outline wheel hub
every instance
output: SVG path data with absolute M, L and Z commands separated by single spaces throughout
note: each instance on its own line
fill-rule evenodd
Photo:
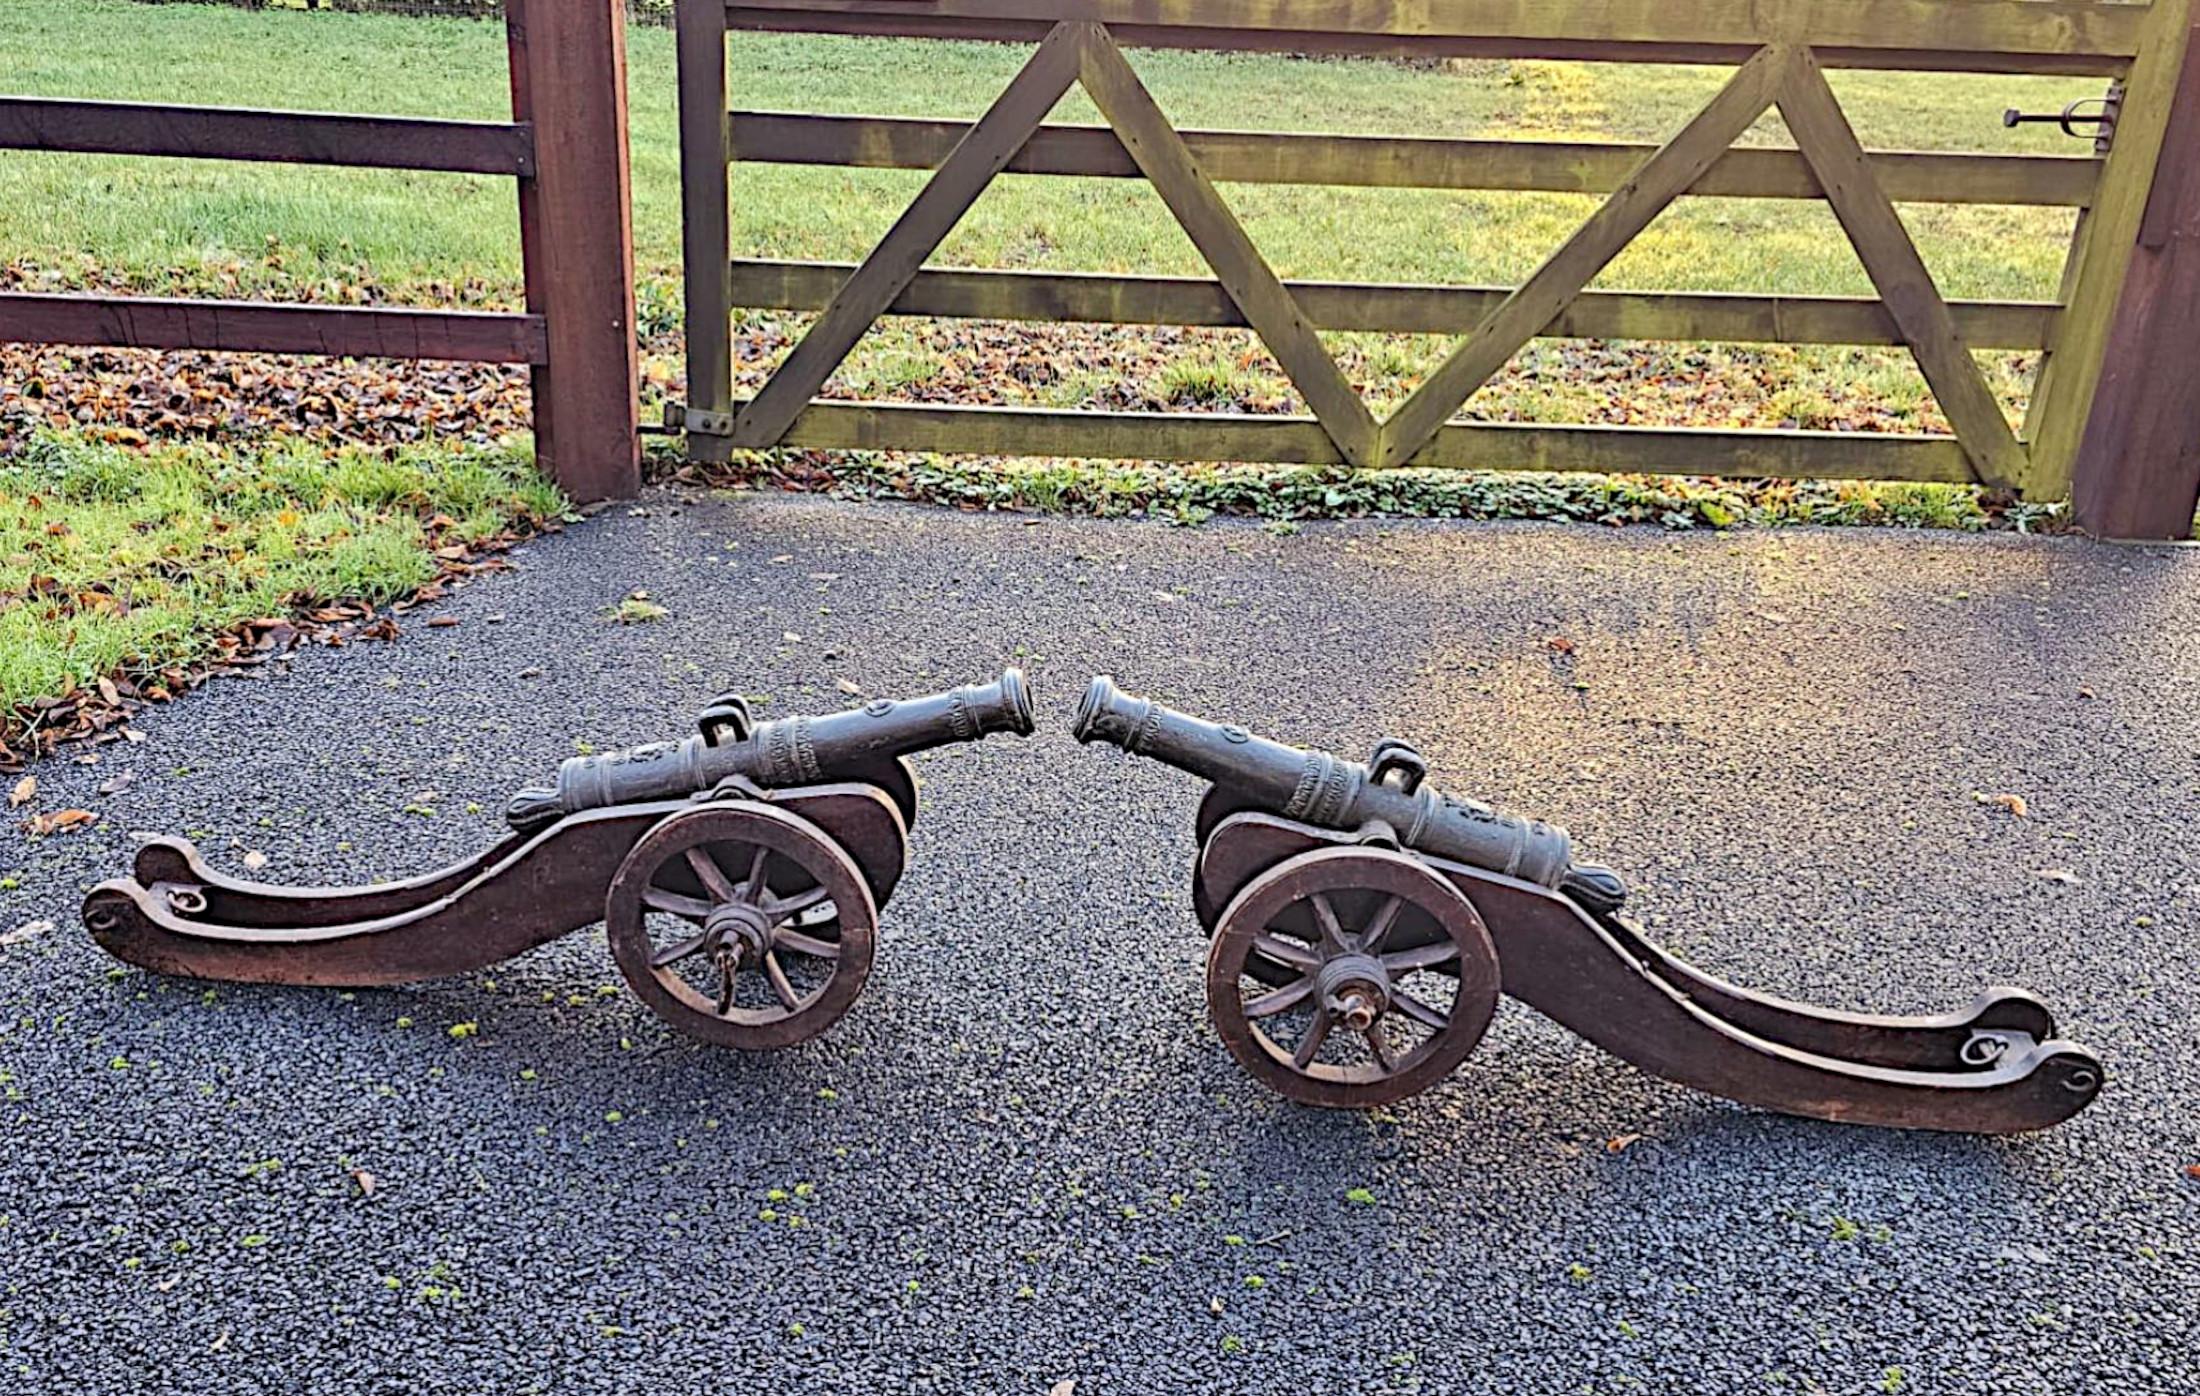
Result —
M 1316 986 L 1320 1001 L 1330 1015 L 1355 1031 L 1366 1032 L 1390 1009 L 1392 988 L 1389 975 L 1377 957 L 1360 953 L 1347 953 L 1327 959 L 1318 973 Z
M 757 906 L 745 903 L 732 903 L 715 906 L 705 920 L 703 928 L 715 953 L 730 951 L 738 963 L 755 963 L 771 946 L 772 923 Z

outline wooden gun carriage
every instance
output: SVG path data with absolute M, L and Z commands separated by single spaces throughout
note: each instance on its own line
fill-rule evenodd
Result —
M 1256 1078 L 1296 1101 L 1343 1107 L 1387 1104 L 1426 1089 L 1463 1062 L 1484 1035 L 1502 990 L 1633 1065 L 1681 1085 L 1788 1113 L 1863 1124 L 2005 1134 L 2054 1126 L 2086 1107 L 2102 1087 L 2102 1066 L 2088 1050 L 2057 1038 L 2049 1010 L 2021 989 L 1988 988 L 1964 1009 L 1932 1017 L 1889 1017 L 1824 1010 L 1744 990 L 1700 971 L 1655 944 L 1623 911 L 1627 889 L 1611 870 L 1576 862 L 1565 830 L 1434 791 L 1419 752 L 1397 740 L 1381 741 L 1364 764 L 1270 742 L 1234 725 L 1215 725 L 1120 691 L 1104 676 L 1087 689 L 1072 731 L 1185 770 L 1211 783 L 1197 813 L 1193 907 L 1211 937 L 1205 980 L 1211 1017 L 1227 1049 Z
M 519 792 L 506 813 L 514 832 L 481 855 L 410 881 L 349 888 L 286 888 L 233 879 L 208 866 L 188 841 L 159 837 L 139 849 L 132 878 L 103 883 L 88 895 L 83 918 L 98 943 L 120 959 L 161 972 L 232 981 L 358 986 L 412 982 L 479 970 L 601 919 L 621 975 L 651 1009 L 689 1035 L 742 1050 L 782 1047 L 814 1038 L 853 1006 L 872 967 L 877 917 L 903 874 L 918 801 L 908 755 L 942 744 L 1033 730 L 1030 688 L 1013 667 L 996 682 L 905 701 L 878 699 L 855 711 L 758 723 L 738 696 L 719 698 L 685 740 L 567 759 L 554 786 Z

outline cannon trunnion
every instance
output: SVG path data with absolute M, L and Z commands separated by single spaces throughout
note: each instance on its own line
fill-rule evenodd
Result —
M 755 724 L 737 696 L 715 700 L 688 739 L 566 761 L 555 786 L 520 792 L 506 815 L 515 832 L 479 856 L 411 881 L 343 888 L 285 888 L 230 878 L 209 867 L 187 840 L 158 838 L 139 849 L 132 877 L 103 883 L 87 896 L 83 918 L 98 943 L 119 958 L 160 972 L 231 981 L 354 986 L 397 984 L 477 971 L 601 919 L 621 975 L 652 1010 L 689 1035 L 739 1049 L 777 1048 L 820 1034 L 855 1003 L 872 968 L 878 916 L 904 870 L 917 801 L 907 756 L 942 744 L 1033 730 L 1030 688 L 1013 667 L 996 682 L 900 702 L 878 700 L 857 711 Z
M 1678 1084 L 1787 1113 L 1861 1124 L 2007 1134 L 2050 1127 L 2081 1111 L 2102 1088 L 2102 1065 L 2087 1049 L 2058 1039 L 2048 1009 L 2021 989 L 1989 988 L 1965 1008 L 1939 1016 L 1891 1017 L 1825 1010 L 1739 989 L 1663 951 L 1622 911 L 1627 889 L 1611 870 L 1577 862 L 1565 830 L 1433 791 L 1419 753 L 1397 740 L 1380 742 L 1365 764 L 1283 745 L 1123 693 L 1105 676 L 1091 681 L 1072 733 L 1162 761 L 1210 783 L 1198 813 L 1193 906 L 1211 936 L 1205 979 L 1211 1017 L 1230 1054 L 1254 1077 L 1296 1101 L 1353 1108 L 1394 1102 L 1432 1086 L 1474 1052 L 1504 992 L 1617 1056 Z

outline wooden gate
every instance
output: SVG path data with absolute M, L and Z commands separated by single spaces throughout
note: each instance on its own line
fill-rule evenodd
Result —
M 1026 455 L 1976 482 L 2042 500 L 2065 496 L 2186 47 L 2192 0 L 1695 0 L 846 0 L 678 0 L 690 403 L 667 414 L 700 459 L 772 445 Z M 1140 81 L 1124 45 L 1396 56 L 1524 57 L 1733 65 L 1726 85 L 1662 147 L 1176 130 Z M 1312 410 L 1310 416 L 1022 409 L 828 401 L 816 395 L 867 329 L 883 314 L 1251 327 Z M 1523 425 L 1454 420 L 1473 394 L 1536 336 L 1908 346 L 1954 435 Z M 1607 193 L 1604 204 L 1517 288 L 1488 288 L 1279 281 L 1217 191 L 1215 180 Z M 732 28 L 1037 42 L 1037 50 L 975 123 L 728 110 L 725 35 Z M 2031 157 L 1865 151 L 1824 76 L 1832 66 L 2103 76 L 2122 108 L 2104 157 Z M 1215 280 L 922 268 L 989 181 L 1002 173 L 1145 177 L 1213 270 Z M 1878 299 L 1589 291 L 1586 286 L 1671 202 L 1682 195 L 1827 199 L 1878 292 Z M 745 161 L 932 169 L 930 181 L 860 266 L 733 259 L 729 239 L 729 167 Z M 1933 282 L 1893 201 L 2067 205 L 2081 210 L 2060 296 L 2054 303 L 1948 302 Z M 1316 336 L 1322 329 L 1458 334 L 1451 354 L 1386 418 L 1375 417 Z M 777 372 L 746 402 L 733 398 L 730 314 L 736 306 L 822 312 Z M 1973 348 L 2045 351 L 2027 422 L 2014 431 L 1973 359 Z M 1109 123 L 1103 128 L 1041 124 L 1071 84 L 1081 84 Z M 1777 107 L 1796 143 L 1793 150 L 1729 148 L 1768 109 Z

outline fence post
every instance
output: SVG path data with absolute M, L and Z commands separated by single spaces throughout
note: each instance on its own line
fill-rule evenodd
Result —
M 549 361 L 533 374 L 537 463 L 577 502 L 629 497 L 640 489 L 638 383 L 623 0 L 506 0 L 515 120 L 532 125 L 537 173 L 520 181 L 521 231 L 529 309 L 546 319 Z
M 727 15 L 724 0 L 678 0 L 676 6 L 687 372 L 688 446 L 691 460 L 726 461 L 731 448 L 732 380 L 729 163 L 732 154 L 727 84 Z M 699 431 L 695 413 L 717 418 L 714 431 Z
M 2163 152 L 2110 330 L 2099 387 L 2075 463 L 2073 503 L 2075 521 L 2097 536 L 2116 538 L 2189 538 L 2200 499 L 2200 397 L 2188 380 L 2200 358 L 2200 24 L 2195 24 L 2169 115 Z

